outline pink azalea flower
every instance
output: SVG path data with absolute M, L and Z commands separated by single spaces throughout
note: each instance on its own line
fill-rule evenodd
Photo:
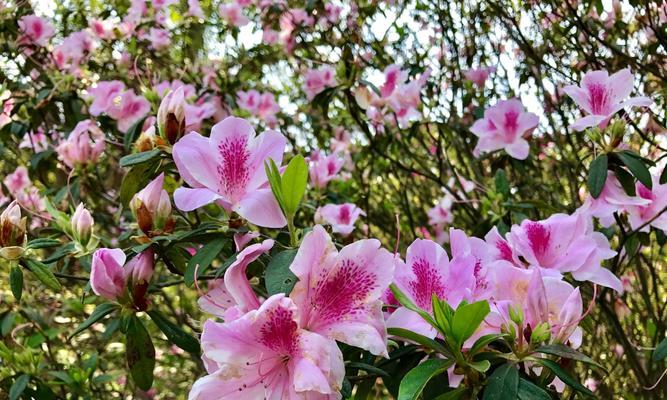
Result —
M 458 265 L 460 259 L 468 263 L 474 259 L 474 267 L 473 271 L 474 279 L 474 284 L 470 289 L 469 300 L 487 299 L 491 289 L 491 284 L 489 280 L 489 265 L 495 262 L 497 253 L 494 248 L 481 239 L 476 237 L 468 237 L 462 230 L 451 228 L 449 234 L 449 239 L 452 258 L 452 263 Z
M 6 176 L 3 182 L 9 191 L 9 193 L 15 196 L 26 188 L 31 184 L 28 174 L 28 169 L 24 166 L 18 166 L 14 172 Z
M 19 44 L 27 45 L 30 44 L 34 44 L 42 47 L 47 45 L 49 39 L 54 35 L 55 30 L 52 24 L 45 19 L 35 15 L 26 15 L 19 19 L 18 23 L 21 34 L 18 40 Z
M 486 234 L 484 239 L 488 246 L 487 250 L 491 253 L 491 259 L 496 260 L 502 260 L 510 262 L 514 261 L 516 256 L 515 256 L 514 251 L 510 246 L 508 242 L 500 234 L 497 228 L 495 226 Z
M 399 65 L 394 64 L 390 64 L 384 71 L 385 77 L 385 81 L 384 85 L 380 88 L 380 93 L 383 98 L 387 98 L 393 94 L 397 86 L 403 84 L 407 80 L 408 76 L 407 71 L 402 70 Z
M 312 186 L 318 188 L 325 188 L 329 181 L 336 178 L 340 171 L 344 163 L 344 159 L 333 153 L 327 156 L 322 151 L 318 151 L 311 154 L 309 166 L 310 180 Z
M 632 229 L 639 229 L 642 225 L 647 224 L 640 230 L 648 231 L 650 226 L 660 229 L 667 232 L 667 212 L 664 211 L 667 206 L 667 184 L 660 185 L 658 175 L 652 175 L 652 189 L 649 189 L 639 182 L 636 183 L 636 192 L 639 197 L 650 202 L 649 204 L 640 205 L 638 204 L 626 206 L 630 222 Z
M 650 199 L 641 197 L 629 196 L 625 191 L 613 172 L 609 171 L 604 187 L 597 199 L 590 196 L 587 197 L 583 205 L 577 211 L 593 217 L 599 218 L 600 222 L 603 226 L 608 227 L 615 222 L 613 215 L 616 211 L 619 214 L 625 210 L 627 206 L 645 206 L 651 203 Z
M 225 272 L 223 284 L 215 283 L 209 286 L 209 292 L 198 300 L 200 307 L 205 311 L 218 316 L 228 322 L 239 317 L 248 311 L 255 310 L 260 307 L 260 302 L 253 290 L 246 276 L 246 270 L 248 265 L 267 252 L 273 247 L 274 241 L 268 238 L 261 243 L 254 244 L 249 246 L 238 253 L 235 260 L 228 268 Z
M 49 145 L 46 135 L 41 128 L 38 128 L 37 131 L 32 131 L 25 134 L 20 144 L 19 143 L 19 148 L 25 148 L 32 149 L 36 153 L 38 153 L 47 149 L 48 149 Z
M 450 262 L 448 255 L 442 247 L 433 241 L 424 239 L 417 239 L 408 247 L 405 262 L 399 259 L 395 259 L 395 271 L 394 282 L 401 291 L 419 307 L 430 313 L 432 309 L 432 294 L 456 308 L 461 301 L 469 297 L 475 282 L 474 272 L 475 260 L 471 255 L 466 255 Z M 387 327 L 397 327 L 410 330 L 431 338 L 436 337 L 436 330 L 416 313 L 404 307 L 400 307 L 387 318 Z
M 193 17 L 202 19 L 206 17 L 205 16 L 200 4 L 200 0 L 188 0 L 188 9 L 187 13 L 188 15 Z
M 237 252 L 239 252 L 252 240 L 260 236 L 260 232 L 250 231 L 252 232 L 240 233 L 235 233 L 233 237 L 235 245 Z
M 93 101 L 89 108 L 89 113 L 94 116 L 98 116 L 104 113 L 108 113 L 114 106 L 114 102 L 121 94 L 125 90 L 125 86 L 123 82 L 116 80 L 112 81 L 101 81 L 97 83 L 95 87 L 88 88 L 88 97 L 93 100 Z
M 634 97 L 627 99 L 633 88 L 633 75 L 628 67 L 609 76 L 608 72 L 603 70 L 587 72 L 582 79 L 581 86 L 569 85 L 562 89 L 589 115 L 579 119 L 572 124 L 572 128 L 578 131 L 594 126 L 605 127 L 613 115 L 622 109 L 634 106 L 650 106 L 653 102 L 649 97 Z
M 204 120 L 208 119 L 214 116 L 216 112 L 215 104 L 209 101 L 196 104 L 186 104 L 184 108 L 185 108 L 185 120 L 186 130 L 199 130 Z
M 171 91 L 175 91 L 181 87 L 183 91 L 184 98 L 189 99 L 195 97 L 197 93 L 194 85 L 190 84 L 186 84 L 182 81 L 177 79 L 172 81 L 163 81 L 157 84 L 155 88 L 158 94 L 161 98 L 167 95 Z
M 109 116 L 117 121 L 117 126 L 119 131 L 125 133 L 136 123 L 147 115 L 151 109 L 150 103 L 141 95 L 136 95 L 131 89 L 122 93 L 119 104 L 115 104 L 107 113 Z
M 96 36 L 101 39 L 108 39 L 113 37 L 113 31 L 110 25 L 109 21 L 105 21 L 93 18 L 89 22 L 89 27 L 92 33 Z
M 393 275 L 393 256 L 375 239 L 360 240 L 344 247 L 338 252 L 330 237 L 320 225 L 316 225 L 304 238 L 290 269 L 299 278 L 290 295 L 300 312 L 299 326 L 332 339 L 367 350 L 376 355 L 387 356 L 385 327 L 382 311 L 382 303 L 379 299 L 390 283 Z
M 436 205 L 427 212 L 429 219 L 429 225 L 435 226 L 436 225 L 450 224 L 453 220 L 453 213 L 452 215 L 451 210 L 453 203 L 451 197 L 446 195 L 440 199 Z
M 545 220 L 539 221 L 524 220 L 520 225 L 513 226 L 506 239 L 516 254 L 515 264 L 519 265 L 537 267 L 562 273 L 570 272 L 574 279 L 581 281 L 590 281 L 622 292 L 622 286 L 620 280 L 609 271 L 601 266 L 603 260 L 612 258 L 616 253 L 610 247 L 608 240 L 602 233 L 593 231 L 592 221 L 581 214 L 568 215 L 562 214 L 555 214 Z M 523 264 L 519 257 L 523 258 L 528 265 Z
M 495 72 L 496 68 L 494 67 L 481 67 L 479 68 L 471 69 L 463 72 L 466 79 L 470 81 L 478 87 L 483 88 L 486 81 L 491 73 Z
M 304 316 L 291 299 L 282 294 L 276 294 L 267 299 L 259 309 L 251 311 L 237 319 L 223 323 L 217 323 L 210 320 L 205 323 L 201 339 L 208 375 L 196 381 L 189 395 L 189 400 L 276 399 L 294 400 L 307 398 L 338 399 L 344 376 L 344 365 L 341 352 L 335 342 L 317 333 L 304 329 L 299 322 Z
M 121 249 L 116 249 L 100 248 L 93 254 L 90 278 L 90 283 L 93 290 L 97 295 L 101 296 L 113 301 L 117 301 L 125 294 L 126 286 L 126 272 L 123 267 L 127 257 Z
M 167 30 L 158 28 L 149 28 L 149 34 L 145 38 L 151 42 L 151 47 L 158 51 L 165 49 L 169 47 L 171 43 L 170 33 Z
M 4 94 L 0 93 L 0 101 L 3 101 L 2 110 L 0 114 L 0 128 L 6 125 L 12 121 L 11 115 L 14 105 L 14 100 L 11 98 L 4 98 Z M 4 93 L 9 93 L 8 91 Z
M 286 221 L 267 183 L 264 162 L 270 157 L 280 166 L 286 143 L 286 139 L 278 132 L 269 130 L 258 136 L 248 122 L 240 118 L 229 117 L 213 127 L 210 138 L 206 138 L 195 132 L 188 134 L 175 144 L 173 150 L 173 157 L 182 178 L 191 188 L 180 187 L 174 194 L 174 200 L 177 207 L 184 211 L 190 211 L 216 201 L 228 211 L 234 211 L 255 225 L 276 228 L 284 226 Z
M 488 152 L 503 149 L 514 158 L 522 160 L 528 157 L 529 145 L 523 136 L 531 131 L 539 124 L 539 118 L 535 114 L 525 111 L 523 106 L 518 99 L 502 100 L 484 112 L 484 117 L 474 123 L 470 130 L 474 135 L 478 136 L 479 140 L 474 150 L 474 155 L 478 157 L 481 152 Z
M 331 66 L 325 65 L 318 69 L 308 69 L 304 75 L 304 80 L 303 89 L 307 96 L 308 100 L 312 100 L 317 94 L 323 91 L 327 88 L 336 86 L 337 84 L 335 72 Z
M 104 151 L 105 147 L 105 135 L 93 120 L 85 120 L 78 123 L 65 141 L 61 142 L 56 149 L 59 159 L 70 168 L 91 164 L 96 162 Z
M 219 9 L 219 13 L 221 18 L 225 20 L 228 24 L 236 27 L 240 27 L 248 24 L 251 21 L 243 14 L 242 9 L 236 2 L 233 2 L 225 4 L 220 4 Z
M 332 226 L 332 231 L 335 233 L 339 233 L 344 236 L 349 235 L 354 229 L 354 224 L 360 215 L 366 215 L 363 211 L 354 204 L 350 203 L 345 203 L 340 205 L 332 204 L 328 204 L 317 209 L 315 216 L 315 222 L 324 222 Z
M 275 96 L 269 92 L 265 92 L 261 95 L 257 109 L 257 116 L 263 120 L 270 125 L 275 124 L 277 120 L 275 115 L 280 111 L 280 107 L 275 100 Z
M 552 341 L 559 343 L 568 343 L 575 348 L 581 345 L 582 331 L 578 324 L 582 317 L 583 309 L 583 304 L 579 288 L 574 288 L 559 277 L 543 276 L 540 269 L 527 270 L 515 267 L 508 263 L 501 262 L 496 264 L 492 270 L 494 286 L 493 295 L 492 316 L 486 320 L 488 324 L 495 325 L 498 331 L 501 323 L 510 325 L 509 306 L 517 307 L 522 310 L 525 318 L 525 325 L 534 328 L 541 323 L 545 322 L 550 325 Z
M 54 49 L 54 56 L 57 66 L 63 68 L 67 66 L 71 68 L 76 68 L 83 60 L 86 54 L 91 52 L 96 48 L 97 44 L 93 36 L 88 32 L 83 30 L 72 33 L 64 39 L 62 43 Z
M 237 91 L 237 103 L 239 107 L 249 112 L 254 115 L 256 114 L 258 109 L 261 95 L 258 91 L 254 90 L 250 90 L 246 92 L 242 91 Z

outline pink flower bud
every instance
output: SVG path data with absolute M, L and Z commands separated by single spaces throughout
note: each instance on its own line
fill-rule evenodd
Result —
M 23 244 L 25 233 L 25 219 L 22 219 L 21 214 L 21 210 L 16 200 L 15 199 L 0 215 L 0 247 L 19 246 Z
M 131 276 L 132 284 L 135 285 L 142 283 L 147 283 L 151 279 L 154 269 L 154 252 L 149 248 L 138 255 L 127 263 L 125 273 L 128 278 Z
M 164 175 L 163 172 L 155 179 L 133 197 L 130 206 L 133 212 L 141 230 L 148 235 L 152 231 L 165 229 L 170 218 L 171 210 L 171 203 L 168 193 L 163 189 Z
M 101 248 L 93 253 L 92 265 L 90 277 L 91 286 L 94 292 L 98 295 L 113 301 L 117 301 L 124 296 L 126 285 L 126 273 L 123 267 L 126 259 L 124 252 L 120 249 L 115 249 Z
M 175 144 L 185 131 L 185 101 L 183 88 L 182 86 L 177 89 L 168 93 L 163 99 L 158 110 L 157 116 L 159 132 L 161 136 L 171 144 Z
M 85 120 L 78 123 L 66 140 L 60 143 L 56 150 L 60 160 L 70 168 L 90 164 L 96 162 L 104 150 L 105 147 L 104 134 L 98 126 L 91 120 Z
M 73 236 L 79 243 L 85 247 L 89 242 L 92 235 L 92 230 L 94 221 L 89 211 L 84 207 L 83 203 L 79 203 L 71 219 L 71 228 Z

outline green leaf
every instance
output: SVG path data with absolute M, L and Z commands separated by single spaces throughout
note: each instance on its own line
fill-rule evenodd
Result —
M 593 198 L 598 198 L 603 188 L 607 178 L 608 158 L 607 154 L 600 154 L 590 165 L 589 174 L 587 183 L 588 187 L 590 193 Z
M 465 396 L 469 390 L 465 387 L 460 387 L 442 394 L 433 399 L 434 400 L 460 400 L 466 398 Z
M 505 197 L 509 197 L 510 193 L 510 185 L 505 172 L 502 168 L 496 171 L 494 180 L 495 182 L 495 187 L 497 192 L 504 195 Z
M 413 303 L 396 285 L 392 283 L 390 286 L 390 289 L 396 299 L 400 304 L 408 309 L 417 313 L 418 314 L 431 325 L 438 330 L 438 325 L 432 316 L 422 309 Z
M 477 371 L 481 373 L 485 373 L 490 367 L 490 362 L 487 360 L 479 360 L 481 361 L 471 362 L 470 361 L 469 366 Z
M 63 258 L 74 252 L 76 247 L 74 243 L 70 242 L 65 245 L 58 248 L 50 255 L 42 260 L 42 263 L 46 264 L 50 264 Z
M 583 394 L 594 397 L 594 395 L 591 391 L 576 380 L 566 371 L 562 368 L 557 363 L 553 361 L 548 359 L 544 359 L 536 358 L 535 361 L 540 364 L 549 369 L 562 381 L 569 386 Z
M 113 303 L 103 303 L 98 305 L 95 309 L 86 320 L 85 320 L 70 334 L 69 339 L 70 339 L 82 332 L 86 329 L 106 316 L 118 308 L 118 305 Z
M 389 377 L 389 374 L 385 371 L 375 366 L 360 362 L 346 362 L 346 368 L 360 369 L 375 375 L 386 377 Z
M 420 364 L 407 373 L 401 381 L 399 389 L 398 400 L 414 400 L 418 399 L 427 383 L 434 377 L 444 372 L 453 364 L 453 360 L 441 359 L 429 359 Z
M 295 215 L 306 189 L 308 178 L 308 166 L 303 156 L 297 155 L 290 161 L 281 178 L 281 191 L 283 199 L 284 212 L 287 214 L 288 218 Z
M 126 334 L 126 358 L 128 367 L 131 375 L 137 387 L 145 391 L 150 389 L 152 385 L 154 377 L 155 357 L 155 350 L 149 334 L 142 322 L 133 314 L 129 319 Z
M 192 336 L 173 323 L 157 310 L 149 310 L 148 313 L 152 320 L 165 335 L 168 339 L 171 342 L 180 348 L 192 354 L 198 355 L 200 351 L 200 343 Z
M 403 338 L 409 340 L 422 346 L 438 352 L 439 353 L 446 356 L 448 358 L 453 358 L 453 356 L 449 350 L 440 343 L 435 340 L 406 329 L 400 328 L 388 328 L 387 330 L 390 335 Z
M 460 305 L 455 312 L 452 321 L 452 334 L 457 342 L 458 346 L 462 345 L 478 328 L 490 311 L 489 305 L 487 301 L 481 301 L 473 303 Z
M 545 390 L 529 381 L 520 377 L 518 388 L 518 393 L 517 400 L 551 400 L 551 396 Z
M 446 302 L 439 299 L 434 292 L 432 295 L 432 303 L 433 315 L 437 324 L 442 332 L 447 336 L 451 336 L 451 321 L 454 311 Z
M 635 181 L 632 175 L 624 168 L 618 166 L 614 168 L 615 175 L 618 180 L 626 193 L 630 196 L 636 196 L 636 190 Z
M 127 155 L 123 157 L 119 160 L 119 165 L 124 168 L 147 162 L 152 160 L 160 155 L 162 151 L 159 149 L 154 149 L 148 151 Z
M 298 279 L 292 272 L 289 267 L 290 267 L 297 253 L 298 249 L 289 249 L 281 252 L 273 256 L 266 268 L 265 279 L 266 288 L 269 295 L 280 293 L 284 293 L 287 295 L 291 292 Z
M 12 267 L 10 272 L 9 279 L 10 287 L 13 295 L 16 300 L 20 301 L 22 295 L 23 285 L 23 273 L 21 268 L 17 265 Z
M 564 358 L 571 359 L 583 362 L 597 367 L 604 370 L 604 367 L 589 357 L 573 349 L 562 344 L 550 344 L 539 347 L 535 350 L 536 352 L 558 356 Z
M 468 352 L 468 354 L 473 355 L 481 351 L 484 347 L 493 342 L 504 338 L 508 336 L 507 334 L 488 334 L 478 338 Z
M 61 289 L 61 285 L 52 272 L 47 266 L 40 262 L 35 260 L 29 259 L 24 259 L 23 262 L 26 267 L 46 286 L 51 289 L 55 291 L 59 291 Z
M 285 213 L 285 209 L 283 196 L 282 189 L 282 179 L 278 168 L 273 159 L 269 158 L 265 163 L 265 170 L 269 184 L 271 188 L 272 192 L 282 211 Z
M 661 185 L 667 183 L 667 165 L 664 167 L 659 179 L 659 182 Z
M 658 345 L 655 349 L 652 356 L 653 361 L 660 361 L 666 358 L 667 356 L 667 338 L 664 338 Z
M 516 400 L 517 398 L 519 381 L 519 373 L 515 364 L 507 363 L 496 368 L 488 379 L 487 385 L 484 391 L 483 400 Z
M 120 191 L 120 199 L 123 206 L 127 206 L 134 195 L 148 183 L 154 175 L 159 165 L 158 159 L 153 161 L 142 163 L 134 166 L 126 173 L 121 182 Z
M 184 277 L 185 284 L 189 287 L 193 285 L 195 277 L 195 269 L 197 269 L 198 276 L 201 276 L 223 249 L 227 239 L 225 238 L 218 238 L 208 243 L 198 250 L 196 254 L 190 259 L 187 265 Z
M 621 151 L 623 152 L 614 153 L 628 168 L 633 175 L 646 187 L 650 189 L 652 188 L 652 178 L 650 173 L 648 169 L 642 160 L 632 153 L 628 151 Z
M 22 374 L 15 380 L 9 391 L 9 400 L 16 400 L 22 395 L 26 388 L 30 380 L 30 375 Z
M 32 240 L 27 244 L 26 248 L 33 249 L 39 249 L 59 246 L 63 243 L 59 240 L 50 238 L 39 238 Z

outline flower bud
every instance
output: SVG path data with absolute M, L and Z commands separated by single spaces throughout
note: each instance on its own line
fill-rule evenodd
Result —
M 163 189 L 164 175 L 162 172 L 157 178 L 152 181 L 143 189 L 134 196 L 130 204 L 131 208 L 140 228 L 145 234 L 150 236 L 151 232 L 162 230 L 167 227 L 170 219 L 171 211 L 171 203 L 168 193 Z
M 126 288 L 126 272 L 123 266 L 126 259 L 124 252 L 120 249 L 116 249 L 100 248 L 93 255 L 90 279 L 91 286 L 94 292 L 98 295 L 113 301 L 117 301 L 124 296 Z
M 537 344 L 550 341 L 551 335 L 550 324 L 546 322 L 542 322 L 535 327 L 532 331 L 530 337 L 530 343 Z
M 0 214 L 0 247 L 23 246 L 26 231 L 25 227 L 26 223 L 24 218 L 21 217 L 21 211 L 16 199 Z
M 74 237 L 82 246 L 86 247 L 90 241 L 92 234 L 92 230 L 94 221 L 89 211 L 84 207 L 83 203 L 79 203 L 71 219 L 71 229 Z
M 522 325 L 524 321 L 524 314 L 522 308 L 519 306 L 510 305 L 509 308 L 509 314 L 510 320 L 516 324 L 518 326 L 522 326 Z
M 180 87 L 174 91 L 169 92 L 163 99 L 158 110 L 158 125 L 160 136 L 167 140 L 171 145 L 175 144 L 185 131 L 185 101 L 183 87 Z
M 144 131 L 142 131 L 139 137 L 135 142 L 135 148 L 140 152 L 144 152 L 149 151 L 153 149 L 157 146 L 158 142 L 157 137 L 155 133 L 155 126 L 151 126 Z
M 125 268 L 126 269 L 125 274 L 131 278 L 133 284 L 145 283 L 151 280 L 154 269 L 154 256 L 153 251 L 149 248 L 128 262 Z

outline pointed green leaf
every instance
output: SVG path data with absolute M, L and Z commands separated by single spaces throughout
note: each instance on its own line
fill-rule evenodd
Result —
M 455 312 L 452 321 L 452 334 L 460 347 L 478 328 L 490 311 L 489 305 L 487 301 L 480 301 L 473 303 L 460 305 Z
M 152 160 L 158 157 L 161 153 L 161 149 L 153 149 L 153 150 L 127 155 L 123 157 L 119 160 L 119 165 L 122 167 L 129 167 L 135 165 L 144 163 Z
M 537 358 L 536 362 L 551 370 L 559 379 L 569 386 L 583 394 L 594 397 L 594 395 L 591 391 L 576 380 L 566 371 L 558 364 L 552 360 L 546 359 L 541 359 Z
M 507 363 L 496 368 L 488 379 L 488 383 L 484 391 L 483 400 L 516 400 L 518 395 L 519 373 L 515 364 Z
M 77 335 L 115 310 L 119 307 L 117 304 L 111 303 L 102 303 L 96 307 L 89 317 L 80 324 L 69 337 L 70 339 Z
M 195 278 L 194 274 L 196 268 L 198 276 L 201 276 L 223 249 L 227 239 L 225 238 L 217 238 L 208 243 L 198 250 L 194 256 L 188 262 L 184 276 L 185 284 L 189 287 L 193 285 Z
M 588 184 L 588 188 L 590 193 L 593 198 L 598 198 L 603 188 L 607 178 L 608 158 L 607 154 L 601 154 L 592 162 L 589 169 Z
M 447 370 L 453 364 L 453 360 L 441 359 L 429 359 L 420 364 L 408 372 L 401 381 L 399 389 L 398 400 L 414 400 L 418 399 L 427 383 L 433 378 Z
M 131 375 L 137 387 L 145 391 L 149 390 L 153 384 L 155 361 L 155 350 L 149 334 L 142 322 L 133 314 L 129 319 L 126 334 L 126 358 L 128 367 Z
M 17 265 L 14 265 L 10 271 L 9 281 L 11 290 L 14 297 L 19 302 L 22 296 L 23 284 L 23 273 L 21 268 Z
M 658 345 L 655 349 L 652 357 L 653 361 L 660 361 L 666 358 L 667 356 L 667 338 L 664 338 Z
M 9 400 L 17 400 L 22 395 L 26 388 L 30 380 L 30 375 L 22 374 L 15 380 L 9 391 Z
M 265 279 L 266 288 L 269 295 L 280 293 L 284 293 L 287 295 L 290 293 L 297 281 L 297 277 L 291 272 L 290 267 L 297 253 L 298 249 L 289 249 L 281 252 L 273 256 L 266 268 Z
M 308 166 L 303 156 L 297 155 L 290 161 L 281 178 L 281 191 L 283 199 L 284 210 L 288 217 L 294 215 L 298 209 L 300 203 L 306 189 L 308 178 Z
M 547 391 L 527 380 L 522 378 L 520 378 L 519 382 L 517 400 L 551 400 L 551 396 L 549 395 Z
M 157 310 L 150 310 L 147 312 L 151 319 L 166 336 L 168 340 L 180 348 L 190 353 L 198 355 L 200 351 L 200 344 L 196 339 L 168 319 L 161 313 Z
M 627 151 L 621 151 L 623 152 L 614 153 L 628 168 L 633 175 L 646 187 L 650 189 L 652 188 L 652 178 L 650 173 L 648 169 L 642 160 L 631 153 Z
M 40 262 L 36 260 L 28 259 L 21 260 L 25 266 L 46 286 L 51 289 L 58 292 L 61 288 L 60 284 L 51 270 L 47 266 Z
M 604 367 L 589 357 L 573 349 L 562 344 L 548 344 L 550 345 L 545 345 L 538 348 L 534 351 L 541 353 L 548 354 L 579 361 L 595 366 L 601 369 L 604 369 Z

